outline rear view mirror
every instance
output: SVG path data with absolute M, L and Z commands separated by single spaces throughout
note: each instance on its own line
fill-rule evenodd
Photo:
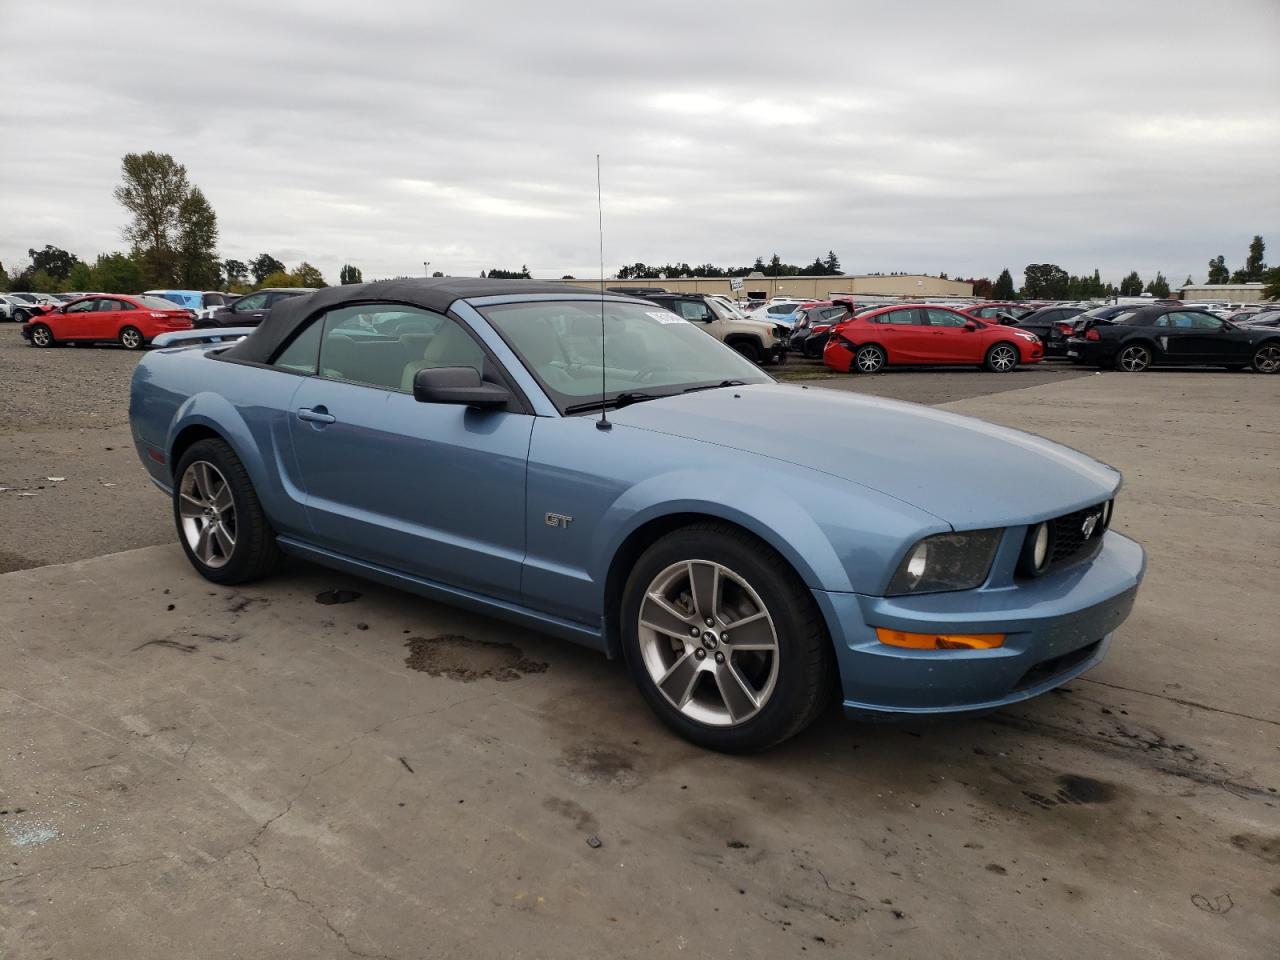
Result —
M 978 329 L 978 325 L 975 321 L 971 320 L 967 320 L 964 324 L 964 329 L 968 331 L 975 331 Z
M 413 390 L 415 400 L 426 403 L 462 405 L 483 409 L 504 408 L 511 398 L 509 391 L 500 385 L 484 382 L 478 371 L 471 367 L 423 368 L 414 375 Z

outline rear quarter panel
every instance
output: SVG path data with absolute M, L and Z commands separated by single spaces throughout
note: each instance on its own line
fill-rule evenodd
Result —
M 130 393 L 130 424 L 143 463 L 159 487 L 172 489 L 176 444 L 188 428 L 198 427 L 213 431 L 230 445 L 248 472 L 265 511 L 278 532 L 305 536 L 311 531 L 304 510 L 305 493 L 295 481 L 297 473 L 289 431 L 290 402 L 303 378 L 276 369 L 213 359 L 219 349 L 203 345 L 156 349 L 146 355 L 135 370 Z M 161 452 L 164 462 L 159 464 L 150 451 Z

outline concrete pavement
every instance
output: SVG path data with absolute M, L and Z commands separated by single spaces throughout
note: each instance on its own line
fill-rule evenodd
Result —
M 1106 663 L 1060 692 L 986 718 L 894 726 L 853 725 L 832 714 L 799 739 L 758 758 L 706 754 L 673 738 L 651 718 L 620 665 L 565 644 L 308 566 L 236 591 L 197 579 L 174 544 L 0 575 L 0 956 L 97 958 L 718 956 L 1274 958 L 1280 921 L 1280 672 L 1275 641 L 1280 601 L 1268 582 L 1280 565 L 1280 438 L 1273 421 L 1279 381 L 1258 376 L 1159 374 L 1071 379 L 948 406 L 1059 438 L 1126 471 L 1116 525 L 1142 540 L 1152 555 L 1148 580 Z M 338 587 L 362 594 L 350 603 L 317 603 Z

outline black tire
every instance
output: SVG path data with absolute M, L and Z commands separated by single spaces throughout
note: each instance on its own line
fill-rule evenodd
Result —
M 23 309 L 18 309 L 13 314 L 14 321 L 18 323 L 23 324 L 29 321 L 31 314 L 27 311 Z
M 1142 372 L 1150 368 L 1153 358 L 1153 354 L 1150 347 L 1142 343 L 1129 343 L 1121 346 L 1116 355 L 1115 364 L 1115 369 L 1122 372 L 1133 373 Z
M 276 542 L 276 535 L 267 518 L 243 464 L 229 445 L 224 440 L 211 438 L 195 442 L 180 458 L 174 473 L 173 514 L 180 544 L 194 568 L 206 579 L 224 585 L 240 584 L 265 577 L 278 568 L 284 557 Z M 230 490 L 235 511 L 234 546 L 225 562 L 219 566 L 211 566 L 196 555 L 188 541 L 180 511 L 180 501 L 184 477 L 191 466 L 201 461 L 212 464 L 225 480 Z
M 1253 354 L 1251 365 L 1254 371 L 1264 374 L 1275 374 L 1280 371 L 1280 340 L 1272 340 L 1260 344 Z
M 882 347 L 874 344 L 865 344 L 858 347 L 854 352 L 854 356 L 850 366 L 850 373 L 871 374 L 882 372 L 887 365 L 887 355 Z
M 127 326 L 121 329 L 118 338 L 120 344 L 127 350 L 140 350 L 145 346 L 146 342 L 141 332 L 135 327 L 131 326 Z
M 620 610 L 622 647 L 628 667 L 643 697 L 661 720 L 682 737 L 704 748 L 730 753 L 747 753 L 767 749 L 799 733 L 816 719 L 829 702 L 835 675 L 834 651 L 823 619 L 805 584 L 781 556 L 757 538 L 731 525 L 709 521 L 678 529 L 651 545 L 636 563 L 624 589 Z M 761 600 L 773 623 L 777 644 L 777 674 L 767 700 L 754 715 L 736 725 L 719 726 L 689 718 L 661 692 L 644 661 L 639 628 L 640 609 L 654 580 L 669 568 L 689 560 L 721 564 L 748 583 Z
M 1011 373 L 1017 368 L 1020 357 L 1018 349 L 1016 345 L 1007 341 L 999 341 L 988 348 L 983 360 L 983 368 L 989 372 L 998 373 Z
M 745 358 L 759 365 L 761 356 L 759 347 L 753 342 L 749 340 L 736 340 L 729 343 L 729 346 Z
M 51 330 L 46 324 L 40 323 L 32 327 L 30 342 L 34 347 L 42 348 L 46 348 L 55 346 L 57 342 L 54 338 Z

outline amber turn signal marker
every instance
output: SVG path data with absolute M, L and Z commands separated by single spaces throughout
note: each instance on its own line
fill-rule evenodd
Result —
M 882 628 L 876 628 L 876 634 L 879 641 L 884 644 L 899 647 L 930 650 L 953 649 L 993 649 L 1004 645 L 1005 634 L 931 634 L 913 633 Z

